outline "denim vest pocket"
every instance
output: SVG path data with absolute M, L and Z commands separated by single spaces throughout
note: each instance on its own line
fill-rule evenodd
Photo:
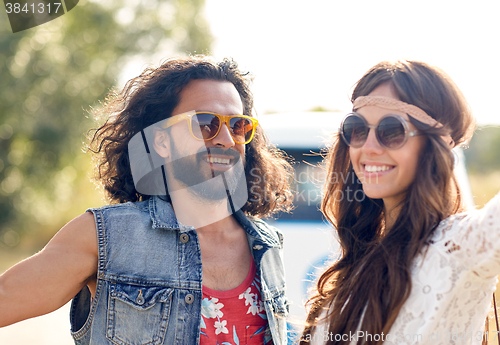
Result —
M 173 289 L 164 287 L 131 285 L 120 283 L 111 283 L 109 291 L 109 306 L 107 316 L 107 338 L 120 345 L 147 345 L 162 344 L 164 339 L 167 324 L 168 320 Z

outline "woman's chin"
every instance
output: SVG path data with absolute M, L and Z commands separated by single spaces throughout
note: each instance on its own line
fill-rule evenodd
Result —
M 382 199 L 386 197 L 387 197 L 387 193 L 383 191 L 382 191 L 378 188 L 372 188 L 363 186 L 363 189 L 365 196 L 371 199 Z

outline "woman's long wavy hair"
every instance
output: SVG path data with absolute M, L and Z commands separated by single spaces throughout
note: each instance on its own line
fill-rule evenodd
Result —
M 351 100 L 367 95 L 380 85 L 390 82 L 401 101 L 417 106 L 444 125 L 442 129 L 431 128 L 410 117 L 410 121 L 420 130 L 426 134 L 426 142 L 418 158 L 419 172 L 409 187 L 401 204 L 397 219 L 391 228 L 385 228 L 383 203 L 382 199 L 356 198 L 351 201 L 336 196 L 364 189 L 357 178 L 337 178 L 339 174 L 349 177 L 355 175 L 349 156 L 349 148 L 337 135 L 333 146 L 326 157 L 328 173 L 322 205 L 322 212 L 336 228 L 342 251 L 341 258 L 328 268 L 319 279 L 316 294 L 309 300 L 310 312 L 301 343 L 307 343 L 306 339 L 310 338 L 323 310 L 327 310 L 326 324 L 332 334 L 347 334 L 361 330 L 373 335 L 389 332 L 402 306 L 409 296 L 412 287 L 410 267 L 415 257 L 422 252 L 440 221 L 453 214 L 464 210 L 460 190 L 453 172 L 454 158 L 449 146 L 440 136 L 448 131 L 456 145 L 464 144 L 471 137 L 474 121 L 470 109 L 459 89 L 443 71 L 421 62 L 404 60 L 395 62 L 382 62 L 370 69 L 356 84 Z M 367 341 L 359 339 L 358 344 L 379 344 L 383 341 Z M 349 341 L 337 341 L 330 339 L 326 344 L 345 344 Z
M 180 101 L 180 92 L 191 80 L 202 79 L 226 82 L 231 82 L 239 93 L 243 106 L 244 114 L 253 116 L 253 97 L 249 89 L 250 77 L 248 73 L 241 72 L 233 60 L 227 59 L 217 62 L 206 56 L 192 56 L 167 60 L 157 68 L 148 68 L 139 76 L 129 81 L 121 92 L 110 95 L 101 108 L 96 111 L 96 115 L 106 119 L 103 125 L 89 132 L 89 149 L 96 154 L 97 159 L 95 179 L 104 185 L 107 197 L 114 203 L 135 202 L 149 199 L 150 195 L 141 194 L 136 190 L 131 172 L 128 149 L 128 143 L 133 136 L 145 128 L 171 116 L 173 110 Z M 264 217 L 279 211 L 289 211 L 293 198 L 290 188 L 290 183 L 293 178 L 293 171 L 287 157 L 280 151 L 270 145 L 261 128 L 258 125 L 254 138 L 245 148 L 247 186 L 255 200 L 250 198 L 242 209 L 247 214 Z

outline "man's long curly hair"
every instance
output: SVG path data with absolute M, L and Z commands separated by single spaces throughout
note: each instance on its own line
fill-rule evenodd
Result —
M 96 154 L 97 161 L 95 179 L 102 184 L 111 203 L 135 202 L 150 199 L 150 195 L 141 194 L 136 190 L 132 176 L 129 158 L 128 143 L 133 136 L 142 130 L 171 116 L 174 109 L 180 101 L 180 92 L 191 80 L 212 80 L 232 83 L 240 95 L 245 115 L 253 116 L 253 96 L 249 89 L 250 75 L 239 70 L 237 65 L 231 58 L 217 62 L 206 56 L 191 56 L 181 58 L 169 59 L 156 68 L 147 68 L 137 77 L 129 81 L 121 92 L 111 94 L 96 112 L 97 117 L 106 119 L 103 125 L 89 132 L 89 149 Z M 293 176 L 293 170 L 285 154 L 277 149 L 269 143 L 262 129 L 258 126 L 253 140 L 245 146 L 247 188 L 252 196 L 241 209 L 247 214 L 265 218 L 278 211 L 290 211 L 293 198 L 290 187 Z

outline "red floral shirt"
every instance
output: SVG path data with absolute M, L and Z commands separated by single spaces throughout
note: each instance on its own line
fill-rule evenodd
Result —
M 244 282 L 239 286 L 231 290 L 223 291 L 218 291 L 207 288 L 203 285 L 203 294 L 200 339 L 200 345 L 260 345 L 272 344 L 272 339 L 268 325 L 267 316 L 261 300 L 260 289 L 260 280 L 256 272 L 255 264 L 252 259 L 250 271 Z

